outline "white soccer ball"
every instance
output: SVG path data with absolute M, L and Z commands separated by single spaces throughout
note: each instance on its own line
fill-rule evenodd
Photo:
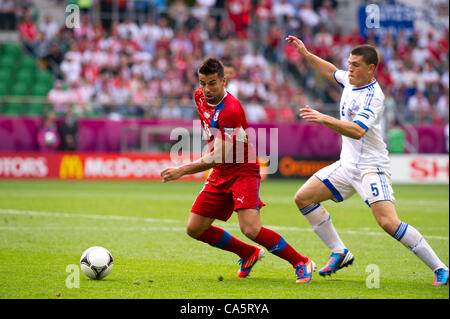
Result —
M 44 134 L 44 140 L 46 145 L 49 146 L 53 146 L 56 141 L 56 136 L 54 132 L 49 131 Z
M 113 260 L 112 256 L 108 250 L 102 247 L 97 246 L 91 247 L 84 251 L 81 257 L 80 262 L 82 272 L 87 276 L 92 279 L 101 279 L 107 276 L 110 272 L 113 266 Z

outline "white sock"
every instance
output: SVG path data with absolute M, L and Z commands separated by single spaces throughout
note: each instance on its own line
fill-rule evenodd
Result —
M 319 237 L 328 247 L 333 253 L 343 253 L 346 248 L 344 244 L 337 233 L 331 221 L 331 217 L 327 211 L 319 204 L 311 204 L 299 209 L 312 226 L 313 230 Z
M 443 268 L 448 269 L 448 268 L 437 256 L 433 250 L 427 242 L 419 232 L 413 227 L 403 222 L 401 222 L 396 232 L 392 236 L 399 241 L 405 246 L 409 249 L 427 265 L 433 272 L 439 268 Z

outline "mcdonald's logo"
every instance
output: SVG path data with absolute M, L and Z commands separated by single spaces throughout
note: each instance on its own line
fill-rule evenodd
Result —
M 77 155 L 64 155 L 62 158 L 60 165 L 60 170 L 59 174 L 61 179 L 72 178 L 82 179 L 83 177 L 83 166 L 80 157 Z

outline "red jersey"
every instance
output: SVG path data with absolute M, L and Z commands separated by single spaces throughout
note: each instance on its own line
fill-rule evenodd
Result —
M 207 103 L 200 88 L 195 91 L 194 98 L 197 105 L 197 109 L 207 140 L 210 152 L 213 148 L 215 138 L 220 138 L 225 141 L 233 142 L 233 152 L 228 154 L 223 164 L 219 164 L 214 167 L 214 171 L 217 175 L 254 174 L 259 174 L 259 164 L 257 161 L 255 149 L 251 143 L 249 143 L 247 133 L 248 125 L 244 111 L 239 101 L 228 92 L 226 92 L 224 97 L 218 105 L 214 106 Z

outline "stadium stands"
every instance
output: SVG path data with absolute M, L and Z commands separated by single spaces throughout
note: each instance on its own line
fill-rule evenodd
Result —
M 58 103 L 66 106 L 55 111 L 62 113 L 69 106 L 82 115 L 88 112 L 90 116 L 118 113 L 123 116 L 190 118 L 194 113 L 184 110 L 193 106 L 188 102 L 197 85 L 195 71 L 198 64 L 205 56 L 212 55 L 231 60 L 237 70 L 238 96 L 244 105 L 249 104 L 248 117 L 257 121 L 297 121 L 295 100 L 319 106 L 326 112 L 334 115 L 340 88 L 316 76 L 311 69 L 284 40 L 286 34 L 295 34 L 303 39 L 308 48 L 341 68 L 345 68 L 347 55 L 352 46 L 366 42 L 377 45 L 383 57 L 376 76 L 382 86 L 392 88 L 387 95 L 389 121 L 416 123 L 448 123 L 448 57 L 449 52 L 448 29 L 442 34 L 425 34 L 417 30 L 411 35 L 400 33 L 381 39 L 371 34 L 362 37 L 357 28 L 344 34 L 337 12 L 338 1 L 281 1 L 259 0 L 255 4 L 251 1 L 241 1 L 243 6 L 233 5 L 233 1 L 189 1 L 196 4 L 190 8 L 185 1 L 173 1 L 168 7 L 157 10 L 150 6 L 138 6 L 132 11 L 120 6 L 118 16 L 129 19 L 107 21 L 98 19 L 100 13 L 91 8 L 90 14 L 82 17 L 83 24 L 77 29 L 61 28 L 53 38 L 44 36 L 24 39 L 25 54 L 17 45 L 3 44 L 0 50 L 0 83 L 0 95 L 44 96 L 53 92 L 53 77 L 64 82 L 58 92 Z M 34 102 L 28 102 L 21 108 L 10 107 L 10 101 L 4 111 L 11 112 L 23 110 L 24 114 L 37 114 L 29 106 L 41 110 Z M 45 25 L 37 28 L 36 34 L 50 32 L 53 21 L 46 19 Z M 427 103 L 419 103 L 415 101 L 420 93 Z M 23 28 L 26 34 L 34 33 L 33 28 Z M 290 102 L 283 105 L 276 105 L 281 100 Z M 414 108 L 421 108 L 420 115 Z

